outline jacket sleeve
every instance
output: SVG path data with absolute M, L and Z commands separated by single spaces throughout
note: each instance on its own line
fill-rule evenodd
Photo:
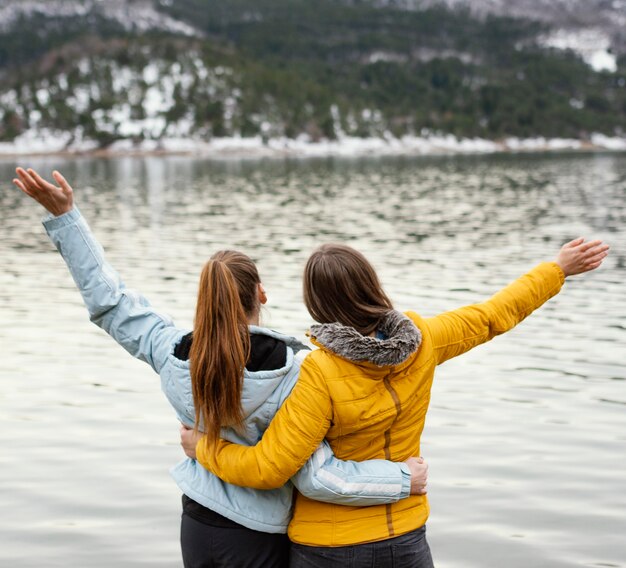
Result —
M 392 503 L 410 496 L 411 474 L 407 464 L 381 460 L 369 460 L 361 462 L 340 460 L 335 457 L 329 444 L 324 440 L 312 456 L 291 480 L 299 491 L 305 496 L 314 500 L 353 506 L 364 506 Z
M 236 485 L 262 489 L 274 489 L 282 486 L 300 469 L 317 448 L 329 429 L 332 416 L 332 403 L 327 389 L 320 372 L 308 356 L 303 362 L 298 380 L 292 392 L 277 412 L 263 436 L 256 446 L 242 446 L 228 442 L 222 439 L 207 447 L 206 438 L 201 438 L 196 447 L 197 459 L 203 466 L 226 482 Z
M 177 336 L 182 336 L 181 330 L 175 328 L 171 319 L 153 309 L 147 299 L 140 294 L 126 288 L 119 275 L 106 260 L 102 248 L 93 235 L 87 223 L 76 208 L 65 214 L 44 220 L 44 226 L 50 238 L 64 259 L 88 309 L 91 321 L 103 329 L 133 356 L 150 364 L 158 373 L 165 362 Z
M 535 310 L 560 291 L 565 278 L 561 269 L 556 263 L 546 262 L 539 265 L 528 273 L 502 289 L 486 302 L 472 305 L 438 315 L 425 321 L 431 336 L 437 364 L 467 352 L 474 347 L 490 340 L 494 337 L 510 330 Z

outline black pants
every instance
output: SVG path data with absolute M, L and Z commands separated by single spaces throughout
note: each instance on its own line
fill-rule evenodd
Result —
M 398 537 L 376 542 L 350 546 L 334 547 L 322 547 L 306 546 L 292 543 L 291 547 L 290 564 L 291 568 L 433 568 L 433 563 L 425 532 L 425 526 Z
M 183 496 L 183 511 L 181 523 L 181 548 L 185 568 L 287 568 L 289 564 L 289 540 L 285 534 L 271 534 L 252 530 L 238 524 L 200 505 L 186 496 Z

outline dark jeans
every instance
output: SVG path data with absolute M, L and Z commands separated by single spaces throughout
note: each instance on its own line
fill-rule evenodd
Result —
M 202 507 L 184 496 L 181 526 L 181 545 L 184 567 L 189 568 L 289 568 L 289 541 L 286 534 L 272 534 L 251 530 Z
M 430 551 L 426 538 L 426 530 L 424 526 L 416 530 L 398 537 L 376 542 L 350 546 L 334 547 L 320 547 L 308 546 L 292 543 L 290 557 L 290 568 L 434 568 Z

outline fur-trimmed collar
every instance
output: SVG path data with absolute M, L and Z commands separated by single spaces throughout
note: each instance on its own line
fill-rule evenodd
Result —
M 382 321 L 379 330 L 385 335 L 387 339 L 378 339 L 374 337 L 364 336 L 353 328 L 339 323 L 319 324 L 311 326 L 310 335 L 319 343 L 327 349 L 346 359 L 356 362 L 370 362 L 380 367 L 400 364 L 416 351 L 421 342 L 421 332 L 409 318 L 400 312 L 394 310 L 389 312 Z

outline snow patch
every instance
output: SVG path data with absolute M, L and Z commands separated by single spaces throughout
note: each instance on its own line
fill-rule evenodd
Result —
M 514 152 L 558 151 L 559 150 L 580 150 L 583 146 L 582 141 L 575 139 L 548 139 L 541 137 L 522 139 L 512 137 L 506 139 L 504 143 L 507 149 Z
M 36 95 L 37 100 L 41 106 L 45 106 L 48 104 L 50 97 L 49 92 L 47 88 L 42 88 L 37 90 Z
M 160 76 L 160 71 L 158 66 L 154 63 L 149 63 L 143 70 L 143 80 L 147 83 L 145 84 L 151 85 L 156 84 Z
M 0 31 L 9 31 L 21 17 L 28 17 L 34 14 L 39 14 L 49 18 L 85 17 L 94 14 L 98 15 L 106 19 L 114 21 L 127 31 L 147 31 L 156 29 L 178 34 L 198 37 L 202 35 L 200 31 L 184 22 L 177 20 L 162 12 L 158 11 L 152 2 L 135 0 L 23 0 L 19 2 L 5 2 L 0 8 Z
M 591 28 L 580 30 L 566 30 L 562 29 L 544 37 L 540 38 L 540 44 L 557 49 L 564 50 L 569 49 L 580 55 L 584 61 L 596 71 L 604 71 L 615 72 L 617 69 L 617 58 L 615 54 L 611 53 L 611 39 L 604 30 Z
M 404 63 L 408 59 L 406 55 L 398 53 L 387 51 L 375 51 L 371 53 L 365 58 L 366 62 L 370 64 L 374 64 L 380 62 Z
M 115 66 L 111 69 L 112 81 L 112 88 L 115 93 L 122 93 L 128 91 L 135 77 L 135 73 L 128 67 L 119 67 Z M 144 74 L 145 76 L 145 69 Z
M 16 154 L 21 155 L 57 153 L 65 151 L 72 138 L 72 133 L 61 131 L 54 131 L 47 129 L 41 129 L 31 128 L 16 138 L 11 142 L 0 142 L 0 154 Z
M 331 156 L 344 157 L 401 155 L 476 154 L 488 154 L 500 152 L 536 152 L 594 150 L 626 151 L 626 138 L 611 137 L 594 133 L 589 144 L 573 139 L 546 139 L 541 137 L 528 139 L 509 138 L 499 142 L 477 138 L 460 140 L 452 135 L 429 134 L 422 136 L 407 136 L 396 138 L 391 136 L 363 138 L 345 136 L 341 139 L 312 142 L 308 136 L 302 135 L 295 139 L 277 137 L 268 139 L 262 136 L 246 137 L 237 136 L 212 139 L 208 141 L 201 138 L 175 134 L 171 124 L 167 136 L 160 139 L 128 139 L 116 141 L 105 150 L 108 155 L 135 153 L 180 153 L 219 157 L 326 157 Z M 10 143 L 0 143 L 0 155 L 15 155 L 94 152 L 98 147 L 96 142 L 84 138 L 81 127 L 71 133 L 32 128 Z M 111 118 L 118 120 L 127 115 L 127 108 L 115 109 Z M 151 124 L 157 130 L 164 125 L 147 118 L 142 127 Z M 183 131 L 189 125 L 188 118 L 177 123 Z
M 596 146 L 609 150 L 618 151 L 626 151 L 626 138 L 608 137 L 600 133 L 591 135 L 591 143 Z
M 67 105 L 78 114 L 84 113 L 89 109 L 90 101 L 90 89 L 83 85 L 78 85 L 70 96 L 66 98 Z

